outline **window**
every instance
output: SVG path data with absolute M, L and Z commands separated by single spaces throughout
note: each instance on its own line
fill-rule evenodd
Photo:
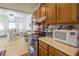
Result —
M 15 21 L 9 21 L 9 30 L 16 29 L 16 25 Z
M 0 22 L 0 30 L 4 30 L 4 23 L 2 22 Z
M 27 32 L 29 29 L 31 32 L 31 28 L 32 24 L 31 19 L 27 19 L 25 25 L 26 23 L 26 28 Z
M 19 29 L 22 30 L 23 30 L 23 23 L 19 23 Z
M 19 22 L 19 32 L 23 32 L 24 30 L 24 23 L 23 22 Z

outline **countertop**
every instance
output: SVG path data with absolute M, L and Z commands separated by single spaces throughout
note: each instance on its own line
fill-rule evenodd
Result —
M 52 38 L 46 36 L 46 37 L 39 38 L 40 41 L 42 41 L 50 46 L 54 47 L 55 48 L 68 55 L 71 56 L 77 55 L 79 51 L 79 48 L 73 47 L 60 42 L 56 41 Z
M 6 56 L 20 56 L 26 54 L 30 53 L 29 52 L 28 47 L 28 43 L 26 43 L 23 37 L 19 37 L 14 40 L 9 40 L 6 38 L 2 38 L 0 41 L 0 49 L 5 49 L 6 51 L 5 57 Z

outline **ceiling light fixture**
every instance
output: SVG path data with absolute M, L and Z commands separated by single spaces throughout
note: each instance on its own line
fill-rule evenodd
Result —
M 9 12 L 9 16 L 8 17 L 12 19 L 14 19 L 15 15 L 15 13 L 11 12 Z

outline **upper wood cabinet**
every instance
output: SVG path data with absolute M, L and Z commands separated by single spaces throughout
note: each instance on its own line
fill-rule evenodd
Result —
M 34 11 L 33 14 L 32 14 L 34 19 L 38 18 L 37 17 L 37 11 Z
M 73 3 L 57 3 L 59 4 L 55 3 L 42 3 L 38 9 L 37 7 L 37 10 L 33 13 L 33 17 L 36 19 L 40 18 L 44 16 L 46 16 L 46 25 L 55 24 L 60 24 L 71 23 L 75 23 L 79 22 L 78 20 L 79 18 L 78 14 L 79 16 L 79 10 L 78 12 L 79 8 L 79 4 Z
M 78 10 L 77 8 L 77 21 L 79 24 L 79 2 L 77 5 Z
M 56 4 L 52 3 L 47 3 L 46 6 L 46 15 L 47 19 L 46 17 L 46 22 L 47 26 L 49 24 L 56 24 Z
M 46 15 L 46 4 L 44 3 L 40 5 L 40 17 L 42 17 Z
M 73 23 L 77 21 L 77 4 L 73 3 L 60 3 L 58 4 L 57 5 L 57 23 Z
M 37 10 L 37 19 L 40 18 L 40 6 Z

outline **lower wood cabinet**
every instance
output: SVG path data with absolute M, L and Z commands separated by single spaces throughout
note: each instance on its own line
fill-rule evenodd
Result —
M 66 55 L 62 52 L 61 52 L 58 50 L 54 48 L 49 46 L 49 55 L 52 54 L 50 55 L 59 56 L 64 56 Z
M 38 54 L 40 56 L 68 56 L 66 54 L 55 48 L 54 48 L 47 44 L 39 40 L 39 41 Z
M 54 55 L 49 53 L 49 56 L 54 56 Z
M 43 49 L 40 45 L 39 48 L 39 56 L 47 56 L 48 53 L 47 50 Z
M 40 46 L 45 49 L 47 50 L 48 46 L 47 44 L 41 41 L 39 41 L 39 46 Z

